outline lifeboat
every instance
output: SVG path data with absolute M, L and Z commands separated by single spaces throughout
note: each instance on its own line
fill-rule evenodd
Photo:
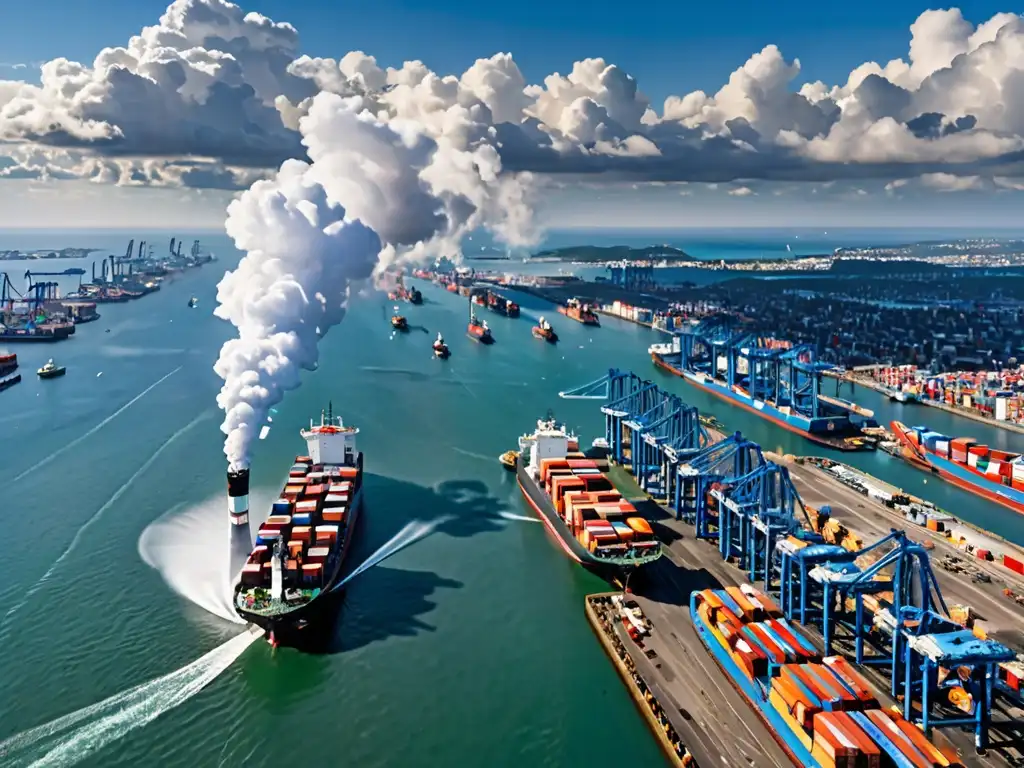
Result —
M 517 463 L 520 453 L 514 450 L 510 450 L 503 453 L 499 458 L 499 462 L 507 469 L 514 472 L 516 469 Z

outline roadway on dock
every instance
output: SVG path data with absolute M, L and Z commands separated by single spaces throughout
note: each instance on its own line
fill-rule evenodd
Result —
M 732 685 L 698 637 L 685 608 L 677 603 L 682 593 L 672 574 L 673 565 L 666 569 L 664 561 L 651 565 L 654 571 L 641 594 L 634 595 L 654 628 L 650 637 L 644 639 L 644 647 L 656 654 L 652 660 L 627 636 L 618 622 L 614 625 L 620 640 L 629 652 L 638 671 L 650 687 L 682 741 L 700 766 L 729 766 L 759 768 L 791 768 L 792 762 L 746 700 Z
M 869 544 L 889 534 L 892 528 L 905 529 L 910 537 L 919 542 L 930 541 L 936 544 L 930 560 L 947 605 L 959 604 L 970 606 L 986 623 L 989 631 L 1016 630 L 1024 626 L 1024 608 L 1001 593 L 1005 586 L 1024 594 L 1024 578 L 1020 578 L 999 564 L 980 560 L 954 546 L 941 534 L 909 522 L 900 513 L 849 487 L 812 465 L 799 466 L 788 464 L 791 476 L 804 502 L 813 507 L 830 506 L 834 518 Z M 946 554 L 957 556 L 972 567 L 989 575 L 991 583 L 974 583 L 967 574 L 958 576 L 941 568 L 937 562 Z M 1016 647 L 1017 652 L 1024 651 L 1024 647 Z
M 793 763 L 754 709 L 736 689 L 697 636 L 688 612 L 689 594 L 695 590 L 736 585 L 747 580 L 737 568 L 721 559 L 715 545 L 694 539 L 692 526 L 669 517 L 666 511 L 649 501 L 640 501 L 660 536 L 667 544 L 665 557 L 650 566 L 646 580 L 633 585 L 636 599 L 654 627 L 645 645 L 657 654 L 652 663 L 632 641 L 622 640 L 663 706 L 679 734 L 700 765 L 759 766 L 789 766 Z M 831 505 L 832 516 L 869 543 L 888 534 L 893 527 L 906 529 L 915 540 L 934 539 L 936 556 L 952 552 L 967 561 L 971 557 L 953 547 L 940 535 L 908 523 L 900 514 L 810 465 L 787 465 L 804 502 L 812 506 Z M 933 566 L 947 604 L 970 605 L 1000 640 L 1021 651 L 1019 627 L 1024 626 L 1024 609 L 1001 594 L 1004 584 L 1024 590 L 1000 565 L 976 563 L 993 577 L 992 584 L 979 584 Z M 959 748 L 966 766 L 1008 765 L 1006 757 L 993 750 L 987 760 L 974 755 L 967 734 L 947 730 L 936 733 L 938 742 Z M 880 700 L 888 699 L 878 677 Z M 809 632 L 820 643 L 819 633 Z M 994 742 L 1002 736 L 993 731 Z

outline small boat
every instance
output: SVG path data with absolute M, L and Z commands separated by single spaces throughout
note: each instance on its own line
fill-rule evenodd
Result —
M 411 304 L 416 305 L 421 305 L 423 302 L 422 294 L 416 287 L 411 287 L 408 293 L 408 300 Z
M 507 469 L 511 471 L 516 471 L 517 463 L 520 453 L 514 450 L 510 450 L 503 453 L 499 458 L 499 462 Z
M 391 325 L 395 330 L 404 332 L 408 331 L 408 324 L 406 318 L 398 314 L 394 314 L 391 319 Z
M 195 296 L 191 297 L 188 303 L 188 307 L 191 308 L 195 308 L 198 304 L 198 300 Z
M 470 304 L 469 322 L 467 328 L 467 335 L 474 340 L 484 344 L 492 344 L 494 340 L 486 321 L 480 321 L 473 310 L 472 305 L 472 298 Z
M 16 374 L 8 378 L 0 379 L 0 392 L 20 382 L 21 380 L 21 374 Z
M 437 338 L 433 344 L 433 351 L 436 357 L 442 359 L 447 359 L 450 355 L 450 351 L 441 334 L 439 332 Z
M 45 365 L 38 369 L 37 373 L 39 377 L 45 379 L 54 378 L 62 376 L 66 373 L 66 368 L 63 366 L 57 366 L 51 358 Z
M 540 317 L 537 326 L 533 326 L 532 333 L 535 338 L 542 339 L 552 344 L 558 342 L 558 337 L 550 324 L 544 317 Z

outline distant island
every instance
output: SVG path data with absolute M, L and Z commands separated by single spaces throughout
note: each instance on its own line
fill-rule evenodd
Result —
M 669 246 L 651 246 L 643 248 L 635 248 L 627 246 L 603 246 L 581 245 L 542 251 L 531 256 L 530 261 L 593 263 L 601 263 L 621 261 L 664 261 L 668 262 L 693 261 L 692 257 L 682 250 Z
M 0 250 L 0 261 L 51 259 L 55 260 L 62 259 L 77 259 L 86 258 L 91 254 L 102 250 L 95 248 L 88 248 L 69 247 L 57 250 L 43 249 L 24 250 Z

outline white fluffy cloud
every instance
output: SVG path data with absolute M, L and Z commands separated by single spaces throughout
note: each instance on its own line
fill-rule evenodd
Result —
M 416 60 L 388 69 L 358 50 L 336 59 L 302 56 L 297 30 L 221 0 L 175 0 L 160 20 L 120 48 L 104 48 L 90 66 L 59 59 L 43 64 L 40 85 L 0 80 L 0 155 L 0 175 L 90 178 L 94 181 L 241 188 L 289 158 L 313 158 L 313 165 L 366 173 L 356 151 L 333 145 L 329 125 L 344 119 L 389 126 L 402 137 L 407 169 L 442 206 L 448 235 L 486 220 L 513 242 L 529 239 L 530 178 L 522 174 L 590 174 L 636 181 L 742 182 L 746 180 L 823 181 L 839 178 L 919 179 L 935 187 L 969 189 L 997 177 L 1011 190 L 1024 173 L 1024 19 L 1006 12 L 972 25 L 957 9 L 923 12 L 913 23 L 907 58 L 859 64 L 842 84 L 801 83 L 801 66 L 772 44 L 753 54 L 718 90 L 674 96 L 653 107 L 630 74 L 598 57 L 574 63 L 568 75 L 552 74 L 536 85 L 528 84 L 509 53 L 479 60 L 459 76 L 437 74 Z M 318 100 L 317 93 L 335 94 L 343 101 Z

